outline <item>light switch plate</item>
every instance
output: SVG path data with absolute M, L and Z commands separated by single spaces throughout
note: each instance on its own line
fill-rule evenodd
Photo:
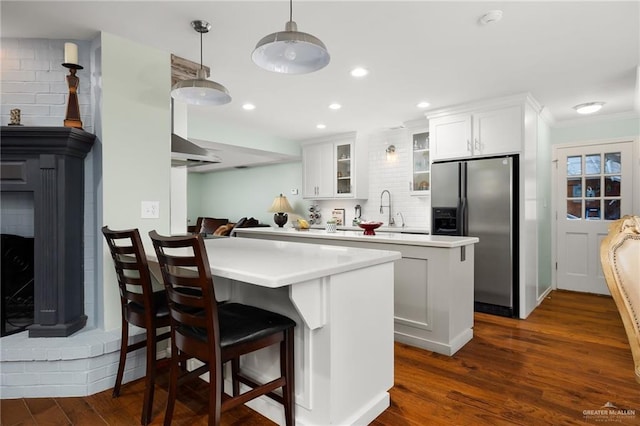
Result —
M 146 219 L 155 219 L 159 218 L 159 201 L 141 201 L 141 218 Z

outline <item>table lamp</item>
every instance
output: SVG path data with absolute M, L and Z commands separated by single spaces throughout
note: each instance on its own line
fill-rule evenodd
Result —
M 274 212 L 274 221 L 279 227 L 283 227 L 287 222 L 289 216 L 285 213 L 294 212 L 286 197 L 281 194 L 275 198 L 268 212 Z

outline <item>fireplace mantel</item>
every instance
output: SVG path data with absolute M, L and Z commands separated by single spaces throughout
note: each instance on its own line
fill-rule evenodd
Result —
M 84 252 L 83 248 L 84 226 L 84 159 L 93 145 L 96 136 L 78 129 L 63 127 L 40 127 L 2 126 L 1 131 L 0 154 L 0 188 L 2 192 L 32 192 L 34 196 L 34 324 L 29 327 L 29 337 L 67 337 L 85 326 L 87 318 L 84 312 Z

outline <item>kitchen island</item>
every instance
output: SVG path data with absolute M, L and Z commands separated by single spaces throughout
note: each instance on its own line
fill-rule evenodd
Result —
M 333 233 L 315 229 L 299 231 L 293 228 L 244 228 L 236 230 L 236 236 L 247 238 L 311 243 L 316 244 L 400 251 L 403 259 L 396 262 L 394 273 L 394 336 L 397 341 L 451 356 L 473 338 L 474 289 L 474 244 L 480 241 L 475 237 L 457 237 L 380 232 L 372 236 L 365 236 L 362 231 L 338 231 Z
M 244 238 L 217 238 L 204 240 L 213 276 L 217 299 L 249 304 L 283 314 L 296 321 L 295 338 L 295 416 L 297 425 L 339 425 L 368 424 L 390 405 L 388 391 L 394 384 L 393 333 L 393 263 L 402 257 L 395 251 L 383 251 L 333 246 L 314 246 L 292 242 L 251 240 Z M 242 357 L 242 369 L 257 380 L 266 380 L 278 375 L 277 348 L 270 348 Z M 284 424 L 282 406 L 265 397 L 261 397 L 246 404 L 279 424 Z

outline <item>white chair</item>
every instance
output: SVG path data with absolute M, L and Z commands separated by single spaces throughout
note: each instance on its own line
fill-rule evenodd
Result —
M 602 241 L 600 251 L 601 262 L 606 282 L 620 314 L 629 342 L 634 363 L 636 381 L 640 384 L 640 216 L 625 216 L 621 219 L 612 223 L 607 237 Z

